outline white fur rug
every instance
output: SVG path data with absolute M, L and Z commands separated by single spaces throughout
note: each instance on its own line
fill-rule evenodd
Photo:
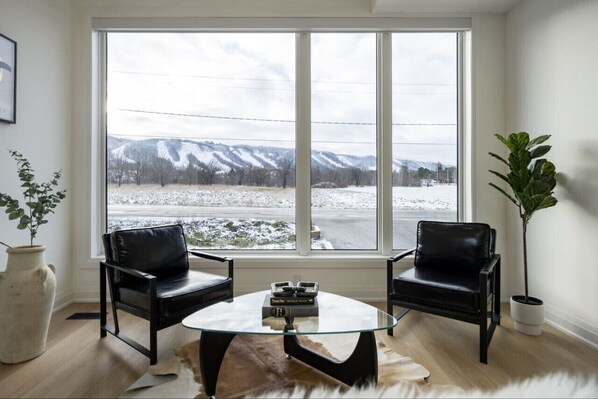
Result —
M 349 398 L 598 398 L 598 375 L 590 376 L 574 376 L 564 373 L 555 373 L 515 382 L 493 391 L 476 390 L 464 391 L 443 388 L 438 389 L 433 386 L 429 387 L 407 382 L 384 388 L 369 387 L 364 389 L 352 388 L 343 392 L 339 389 L 317 388 L 308 393 L 304 387 L 297 387 L 293 392 L 271 392 L 261 397 L 266 398 L 296 399 L 301 398 L 313 399 L 318 398 L 344 399 Z

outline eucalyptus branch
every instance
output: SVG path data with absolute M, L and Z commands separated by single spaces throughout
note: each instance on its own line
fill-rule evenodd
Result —
M 7 194 L 0 193 L 0 208 L 5 207 L 10 221 L 18 219 L 18 224 L 17 228 L 20 230 L 29 230 L 30 240 L 30 245 L 33 246 L 33 241 L 40 226 L 48 222 L 45 218 L 48 213 L 54 213 L 54 209 L 66 196 L 66 190 L 54 192 L 59 183 L 62 171 L 54 172 L 51 179 L 47 182 L 39 184 L 35 181 L 35 173 L 30 163 L 20 152 L 9 150 L 10 154 L 17 163 L 18 178 L 22 182 L 21 187 L 26 188 L 22 193 L 25 200 L 25 206 L 29 209 L 20 206 L 19 201 L 14 199 Z
M 0 244 L 7 247 L 7 248 L 11 249 L 12 247 L 5 243 L 1 241 L 0 240 Z

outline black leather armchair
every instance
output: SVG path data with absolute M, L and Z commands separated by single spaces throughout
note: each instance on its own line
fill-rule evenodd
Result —
M 100 332 L 102 338 L 110 333 L 150 358 L 150 364 L 157 363 L 157 331 L 181 322 L 183 318 L 202 308 L 221 301 L 233 299 L 233 259 L 199 252 L 188 251 L 193 255 L 210 260 L 226 263 L 228 267 L 228 277 L 221 276 L 189 269 L 188 254 L 182 225 L 171 225 L 138 229 L 120 230 L 103 236 L 106 260 L 100 263 Z M 150 321 L 150 349 L 145 347 L 120 332 L 117 314 L 117 308 Z M 108 325 L 106 315 L 106 279 L 110 292 L 114 326 Z
M 387 259 L 387 299 L 388 313 L 392 314 L 394 304 L 406 309 L 396 317 L 401 318 L 411 309 L 430 313 L 479 325 L 479 341 L 480 362 L 487 363 L 487 350 L 495 329 L 500 323 L 500 255 L 495 254 L 496 231 L 486 224 L 476 223 L 456 223 L 419 221 L 417 233 L 417 247 Z M 395 276 L 393 272 L 393 264 L 411 254 L 415 254 L 414 267 Z M 392 335 L 393 331 L 389 329 L 387 334 Z

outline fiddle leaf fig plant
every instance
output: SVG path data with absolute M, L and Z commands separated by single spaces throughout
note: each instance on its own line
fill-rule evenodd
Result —
M 556 205 L 558 201 L 553 195 L 553 190 L 556 185 L 556 172 L 554 164 L 542 157 L 550 151 L 551 145 L 542 145 L 552 136 L 544 135 L 530 140 L 529 134 L 525 132 L 511 133 L 507 138 L 495 133 L 498 140 L 506 146 L 510 152 L 507 160 L 490 151 L 490 155 L 506 165 L 510 169 L 506 175 L 493 170 L 488 171 L 507 183 L 511 190 L 511 194 L 492 182 L 488 184 L 507 197 L 518 209 L 522 224 L 523 239 L 524 272 L 525 294 L 525 302 L 528 303 L 528 273 L 527 250 L 527 226 L 535 212 Z
M 22 193 L 25 201 L 25 207 L 22 207 L 17 199 L 13 199 L 9 194 L 0 193 L 0 207 L 5 207 L 9 220 L 18 220 L 17 228 L 21 230 L 28 229 L 30 234 L 30 245 L 33 246 L 33 241 L 37 234 L 38 228 L 42 225 L 48 223 L 46 216 L 50 213 L 54 213 L 54 209 L 66 196 L 66 189 L 61 191 L 55 191 L 58 186 L 62 171 L 54 172 L 52 178 L 48 182 L 38 183 L 35 180 L 35 175 L 30 163 L 22 154 L 16 151 L 9 150 L 10 155 L 17 163 L 18 176 L 22 183 L 21 186 L 25 189 Z

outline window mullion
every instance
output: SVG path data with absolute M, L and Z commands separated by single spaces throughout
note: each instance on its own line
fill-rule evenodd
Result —
M 297 250 L 300 255 L 308 255 L 311 245 L 311 209 L 310 202 L 311 196 L 310 179 L 311 145 L 311 73 L 310 50 L 310 34 L 304 32 L 296 34 L 296 101 L 295 105 L 296 111 L 296 208 L 296 226 Z
M 392 202 L 392 56 L 391 33 L 379 33 L 377 37 L 377 113 L 378 189 L 378 247 L 383 255 L 390 255 L 392 251 L 393 215 Z

